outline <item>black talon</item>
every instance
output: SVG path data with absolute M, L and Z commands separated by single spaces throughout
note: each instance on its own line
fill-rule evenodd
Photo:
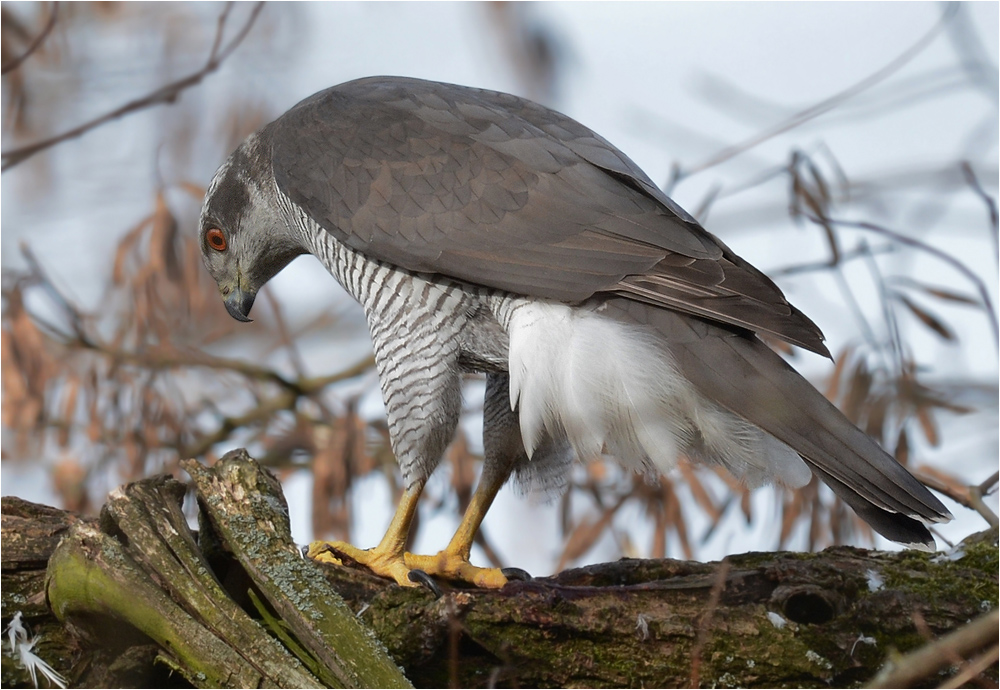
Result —
M 530 581 L 534 578 L 526 571 L 522 569 L 514 567 L 510 567 L 506 568 L 502 568 L 501 573 L 509 580 Z
M 443 597 L 443 592 L 431 576 L 422 570 L 417 569 L 413 569 L 408 572 L 408 579 L 412 582 L 420 584 L 428 589 L 438 598 Z

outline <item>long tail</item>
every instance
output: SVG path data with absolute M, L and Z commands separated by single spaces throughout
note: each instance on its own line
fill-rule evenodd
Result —
M 610 300 L 609 309 L 625 320 L 649 325 L 662 335 L 681 373 L 704 397 L 737 414 L 793 448 L 822 480 L 880 534 L 899 543 L 934 548 L 934 541 L 925 524 L 948 521 L 953 518 L 944 505 L 870 437 L 859 429 L 780 357 L 758 339 L 740 335 L 698 319 L 622 299 Z

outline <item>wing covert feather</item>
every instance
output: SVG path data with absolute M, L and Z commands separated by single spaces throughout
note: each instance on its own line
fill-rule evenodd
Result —
M 379 77 L 350 82 L 319 93 L 298 104 L 261 133 L 271 141 L 273 170 L 279 188 L 332 236 L 356 250 L 411 271 L 433 273 L 510 292 L 565 301 L 582 301 L 597 293 L 610 293 L 702 316 L 728 325 L 771 334 L 825 355 L 820 329 L 791 306 L 773 283 L 734 254 L 664 194 L 628 157 L 582 124 L 540 105 L 506 94 L 408 79 Z

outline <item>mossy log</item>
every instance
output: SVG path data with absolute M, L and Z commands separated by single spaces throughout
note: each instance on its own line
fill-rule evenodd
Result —
M 34 651 L 77 686 L 130 687 L 388 687 L 410 682 L 419 687 L 555 686 L 653 687 L 850 687 L 866 683 L 897 654 L 915 649 L 997 608 L 997 532 L 982 533 L 948 554 L 882 553 L 838 546 L 817 554 L 751 553 L 708 564 L 667 560 L 626 560 L 582 568 L 489 591 L 443 587 L 443 594 L 399 587 L 361 570 L 317 564 L 301 559 L 289 533 L 285 503 L 278 483 L 240 450 L 210 469 L 187 462 L 197 502 L 199 531 L 189 530 L 182 503 L 187 488 L 167 476 L 130 484 L 112 494 L 98 521 L 8 497 L 2 500 L 2 620 L 6 626 L 18 610 L 38 640 Z M 3 686 L 24 686 L 31 682 L 4 644 Z M 947 675 L 951 661 L 937 665 L 923 683 L 938 686 L 938 667 Z M 993 662 L 985 677 L 996 684 L 998 667 Z

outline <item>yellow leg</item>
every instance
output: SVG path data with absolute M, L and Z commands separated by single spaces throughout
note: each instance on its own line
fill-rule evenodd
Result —
M 430 575 L 469 583 L 482 588 L 502 588 L 509 580 L 499 568 L 485 568 L 474 566 L 469 561 L 474 536 L 507 476 L 485 471 L 456 532 L 445 549 L 434 555 L 417 555 L 405 552 L 405 544 L 423 486 L 423 482 L 415 484 L 404 491 L 394 516 L 381 542 L 374 549 L 363 550 L 345 542 L 330 542 L 318 541 L 311 543 L 306 554 L 315 560 L 341 564 L 344 556 L 365 566 L 378 575 L 392 579 L 402 586 L 418 586 L 408 578 L 410 570 L 420 570 Z
M 345 556 L 367 567 L 378 575 L 392 579 L 402 586 L 419 586 L 407 578 L 410 569 L 404 561 L 405 544 L 423 487 L 423 482 L 418 482 L 405 490 L 390 524 L 384 536 L 378 545 L 372 549 L 363 550 L 345 542 L 332 542 L 316 541 L 309 545 L 307 556 L 316 560 L 342 564 L 338 555 Z
M 459 526 L 455 534 L 446 548 L 433 556 L 416 555 L 408 553 L 404 555 L 405 564 L 411 569 L 419 569 L 430 575 L 436 575 L 447 579 L 467 582 L 483 588 L 501 588 L 507 583 L 507 577 L 497 568 L 484 568 L 473 566 L 469 561 L 472 543 L 476 533 L 495 497 L 504 482 L 504 477 L 490 481 L 484 473 Z

